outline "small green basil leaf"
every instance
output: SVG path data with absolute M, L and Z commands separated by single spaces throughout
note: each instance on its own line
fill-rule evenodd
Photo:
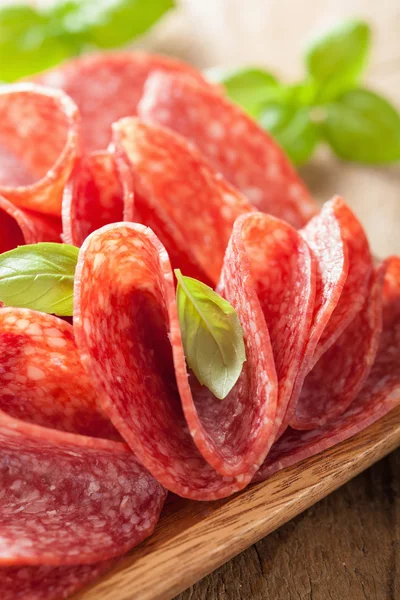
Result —
M 272 104 L 265 107 L 261 114 L 259 121 L 262 127 L 270 132 L 271 134 L 284 149 L 294 164 L 298 165 L 302 164 L 308 160 L 312 154 L 319 140 L 319 130 L 316 124 L 313 123 L 310 116 L 310 109 L 303 107 L 287 106 L 280 104 Z
M 241 69 L 231 70 L 214 69 L 209 71 L 206 75 L 209 80 L 215 83 L 222 83 L 226 90 L 227 94 L 232 101 L 238 104 L 253 116 L 257 116 L 260 107 L 271 99 L 280 95 L 280 85 L 275 77 L 270 73 L 260 69 L 254 68 L 245 68 Z
M 306 53 L 305 60 L 309 75 L 317 82 L 320 88 L 318 97 L 320 102 L 330 100 L 342 92 L 346 91 L 355 85 L 366 63 L 371 40 L 371 32 L 367 22 L 352 20 L 340 24 L 316 39 L 310 45 Z
M 29 308 L 44 312 L 61 316 L 71 316 L 73 311 L 73 296 L 74 276 L 79 249 L 71 245 L 48 242 L 22 246 L 0 255 L 0 301 L 9 306 Z
M 336 154 L 342 159 L 373 164 L 386 163 L 400 160 L 400 116 L 396 109 L 386 100 L 380 96 L 365 89 L 360 88 L 347 92 L 338 98 L 336 102 L 329 104 L 326 108 L 326 117 L 323 127 L 324 136 Z
M 99 48 L 111 48 L 124 45 L 145 32 L 152 26 L 169 10 L 175 6 L 174 0 L 87 0 L 83 2 L 79 0 L 75 0 L 75 9 L 66 15 L 64 22 L 66 30 L 85 36 L 85 41 Z
M 196 279 L 183 276 L 179 269 L 175 269 L 175 274 L 178 281 L 177 292 L 177 306 L 185 354 L 187 362 L 201 384 L 206 386 L 217 398 L 222 399 L 226 397 L 237 381 L 241 373 L 243 364 L 246 358 L 242 329 L 237 314 L 231 305 L 209 287 Z
M 56 32 L 48 17 L 31 7 L 22 5 L 20 6 L 10 6 L 0 9 L 0 80 L 7 82 L 13 81 L 18 78 L 46 69 L 60 62 L 70 56 L 74 52 L 70 42 Z

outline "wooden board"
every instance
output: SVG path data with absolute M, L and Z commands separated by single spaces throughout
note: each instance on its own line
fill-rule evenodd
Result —
M 352 478 L 400 445 L 400 406 L 389 414 L 356 436 L 322 453 L 274 475 L 266 482 L 252 486 L 237 495 L 221 501 L 206 503 L 187 501 L 174 497 L 167 506 L 153 536 L 147 540 L 121 561 L 119 566 L 85 591 L 74 596 L 75 600 L 168 600 L 228 560 L 291 519 Z

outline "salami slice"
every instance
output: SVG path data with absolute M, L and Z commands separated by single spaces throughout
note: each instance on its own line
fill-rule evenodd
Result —
M 68 97 L 60 91 L 48 89 L 30 84 L 18 84 L 0 87 L 0 194 L 16 205 L 27 209 L 60 217 L 62 192 L 73 167 L 79 148 L 79 119 L 77 106 Z M 51 135 L 47 134 L 51 127 Z
M 313 363 L 315 364 L 319 358 L 340 335 L 364 305 L 366 295 L 369 291 L 371 275 L 373 270 L 372 259 L 367 238 L 360 222 L 341 197 L 335 197 L 326 207 L 327 213 L 332 209 L 340 227 L 342 237 L 347 248 L 348 260 L 348 270 L 345 283 L 340 294 L 338 302 L 327 323 L 323 330 L 313 355 Z M 325 254 L 326 242 L 318 246 L 318 242 L 313 237 L 312 228 L 307 226 L 304 231 L 304 237 L 316 254 L 322 270 L 326 270 L 326 258 Z
M 315 263 L 307 244 L 298 231 L 285 222 L 261 213 L 254 213 L 240 217 L 236 222 L 232 236 L 232 241 L 241 257 L 241 261 L 249 264 L 251 276 L 246 283 L 247 287 L 254 286 L 270 335 L 278 382 L 278 397 L 275 427 L 277 432 L 283 420 L 309 335 L 315 299 Z M 223 279 L 223 287 L 228 286 L 232 275 L 231 271 Z M 266 325 L 259 325 L 254 330 L 255 335 L 259 336 L 260 329 Z
M 73 327 L 64 321 L 53 316 L 27 309 L 7 308 L 0 309 L 0 409 L 15 419 L 21 419 L 25 422 L 53 428 L 57 430 L 113 439 L 120 439 L 119 435 L 97 404 L 96 394 L 82 366 L 75 343 Z
M 290 419 L 291 427 L 312 429 L 326 423 L 346 409 L 366 374 L 376 352 L 374 327 L 378 327 L 379 306 L 372 290 L 372 259 L 365 234 L 358 220 L 342 199 L 337 197 L 325 205 L 319 216 L 314 218 L 302 232 L 317 259 L 317 295 L 313 326 L 296 383 L 286 422 Z M 342 334 L 361 310 L 362 314 L 353 329 L 340 339 Z M 338 240 L 338 230 L 343 241 Z M 331 348 L 325 358 L 323 354 Z
M 305 379 L 302 388 L 293 423 L 296 429 L 312 429 L 324 426 L 341 414 L 348 408 L 360 390 L 373 364 L 376 354 L 381 331 L 382 309 L 382 273 L 378 272 L 370 287 L 364 306 L 349 325 L 334 343 L 321 357 Z
M 50 566 L 40 566 L 4 567 L 0 569 L 0 584 L 2 592 L 2 600 L 64 600 L 106 572 L 119 560 L 112 559 L 98 563 L 87 565 L 65 566 L 54 567 Z
M 133 220 L 150 226 L 165 246 L 171 258 L 173 266 L 179 266 L 183 273 L 213 284 L 218 281 L 224 255 L 234 222 L 238 216 L 253 210 L 247 199 L 226 182 L 221 175 L 216 173 L 195 149 L 190 146 L 187 141 L 172 132 L 157 126 L 146 124 L 135 118 L 126 118 L 113 125 L 114 141 L 116 148 L 133 169 L 134 200 L 134 212 L 125 211 L 125 220 Z
M 0 253 L 5 252 L 23 244 L 31 244 L 44 241 L 56 242 L 60 241 L 61 227 L 61 222 L 57 219 L 29 211 L 20 209 L 4 198 L 0 197 Z
M 379 349 L 375 361 L 368 378 L 358 396 L 345 413 L 335 419 L 324 428 L 315 429 L 310 431 L 296 431 L 289 428 L 274 446 L 262 467 L 256 475 L 255 480 L 260 482 L 275 472 L 316 454 L 355 435 L 400 404 L 400 374 L 399 370 L 400 356 L 400 259 L 396 257 L 389 258 L 383 267 L 386 271 L 384 283 L 383 302 L 383 329 L 379 344 Z
M 123 197 L 124 191 L 118 175 L 113 153 L 106 151 L 98 151 L 90 154 L 79 161 L 65 189 L 62 208 L 63 228 L 63 238 L 65 242 L 78 246 L 82 244 L 84 240 L 90 233 L 106 224 L 123 220 Z
M 267 133 L 263 130 L 237 106 L 221 95 L 216 94 L 186 77 L 167 73 L 154 73 L 146 83 L 144 95 L 138 107 L 138 113 L 141 118 L 171 128 L 196 144 L 199 149 L 210 162 L 216 170 L 221 172 L 229 182 L 243 192 L 257 209 L 287 221 L 297 228 L 302 227 L 316 211 L 316 207 L 307 190 L 281 149 Z
M 205 86 L 212 88 L 203 78 L 200 72 L 187 64 L 171 58 L 140 52 L 119 52 L 121 53 L 93 54 L 69 62 L 36 76 L 35 81 L 43 85 L 62 89 L 75 101 L 79 108 L 82 118 L 83 139 L 87 151 L 106 149 L 110 140 L 112 123 L 126 116 L 136 116 L 137 105 L 142 95 L 144 84 L 149 74 L 156 70 L 183 73 Z
M 246 284 L 246 272 L 227 255 L 231 276 L 225 295 L 237 308 L 244 332 L 247 358 L 241 377 L 229 396 L 223 401 L 210 398 L 208 394 L 198 393 L 196 384 L 190 390 L 177 313 L 173 277 L 167 253 L 150 229 L 138 224 L 125 223 L 106 226 L 90 235 L 81 247 L 76 274 L 74 320 L 75 334 L 83 363 L 97 390 L 101 405 L 141 462 L 165 487 L 182 496 L 202 500 L 210 500 L 226 496 L 241 489 L 246 485 L 265 456 L 273 426 L 276 398 L 276 383 L 268 336 L 260 310 Z
M 0 473 L 2 494 L 0 500 L 0 520 L 2 536 L 0 564 L 6 566 L 19 565 L 71 565 L 91 563 L 117 556 L 128 550 L 152 533 L 165 498 L 164 490 L 136 460 L 126 444 L 61 432 L 17 420 L 0 412 Z

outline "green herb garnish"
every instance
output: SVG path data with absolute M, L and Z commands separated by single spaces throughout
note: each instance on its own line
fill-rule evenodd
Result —
M 175 274 L 178 280 L 177 293 L 177 304 L 184 348 L 187 362 L 201 384 L 206 386 L 219 399 L 225 398 L 238 380 L 246 357 L 242 329 L 236 312 L 231 305 L 208 286 L 195 279 L 183 276 L 179 269 L 175 269 Z
M 144 33 L 162 17 L 174 4 L 174 0 L 61 0 L 46 8 L 36 8 L 23 4 L 0 8 L 0 81 L 10 82 L 22 77 L 47 69 L 70 57 L 78 55 L 88 49 L 99 48 L 112 48 L 122 46 Z
M 364 163 L 381 164 L 400 160 L 400 114 L 386 99 L 360 86 L 359 79 L 366 65 L 371 43 L 371 32 L 367 23 L 357 20 L 352 20 L 337 26 L 311 42 L 305 53 L 306 76 L 303 82 L 292 84 L 281 83 L 269 72 L 252 68 L 233 71 L 212 71 L 209 78 L 224 84 L 231 99 L 239 104 L 267 130 L 274 136 L 295 164 L 302 164 L 309 159 L 320 142 L 327 142 L 335 154 L 342 159 Z

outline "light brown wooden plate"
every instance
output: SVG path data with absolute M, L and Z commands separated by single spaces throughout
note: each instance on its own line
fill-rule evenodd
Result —
M 251 486 L 242 492 L 225 500 L 207 503 L 189 501 L 174 497 L 167 505 L 154 534 L 120 562 L 118 566 L 85 591 L 74 596 L 75 600 L 169 600 L 189 586 L 339 487 L 400 445 L 400 406 L 389 414 L 356 436 L 322 453 L 275 474 L 266 482 Z

